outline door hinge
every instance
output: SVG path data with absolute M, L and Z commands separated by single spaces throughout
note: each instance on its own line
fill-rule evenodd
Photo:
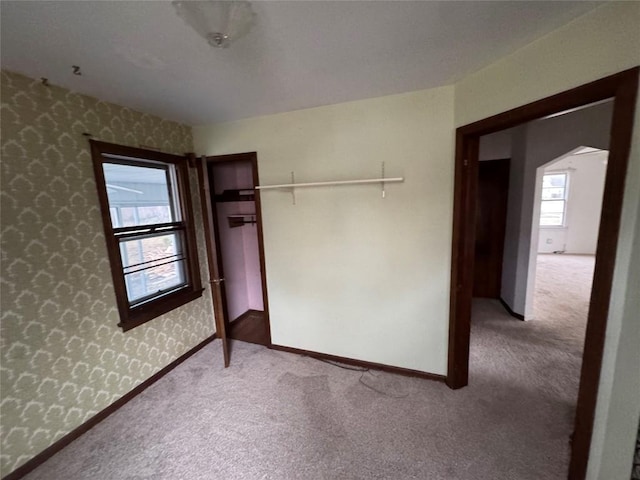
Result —
M 190 168 L 197 168 L 198 163 L 197 158 L 194 153 L 190 152 L 184 154 L 187 159 L 187 163 Z

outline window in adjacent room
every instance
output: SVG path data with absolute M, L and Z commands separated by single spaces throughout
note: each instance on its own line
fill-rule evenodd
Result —
M 187 158 L 145 150 L 92 141 L 92 155 L 106 238 L 120 318 L 120 325 L 125 331 L 191 301 L 202 294 L 189 192 Z
M 565 226 L 566 220 L 566 213 L 568 174 L 565 171 L 561 173 L 553 173 L 543 175 L 540 217 L 540 226 L 547 227 L 554 226 L 558 227 Z

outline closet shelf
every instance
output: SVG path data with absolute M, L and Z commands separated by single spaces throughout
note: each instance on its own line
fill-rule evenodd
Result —
M 216 202 L 230 202 L 255 201 L 255 194 L 253 188 L 248 188 L 244 189 L 228 189 L 224 190 L 222 194 L 216 194 L 214 198 Z
M 247 224 L 256 224 L 256 213 L 249 213 L 247 214 L 233 214 L 227 215 L 228 224 L 230 228 L 240 227 Z
M 257 186 L 254 188 L 260 190 L 294 188 L 307 187 L 326 186 L 345 185 L 366 184 L 381 183 L 379 184 L 390 183 L 404 182 L 404 177 L 393 177 L 391 178 L 383 178 L 365 179 L 355 180 L 333 181 L 319 182 L 299 183 L 295 183 L 271 185 L 265 185 Z
M 381 188 L 382 198 L 386 197 L 385 187 L 387 183 L 396 183 L 405 181 L 403 177 L 386 177 L 385 172 L 385 162 L 381 162 L 381 177 L 377 178 L 345 180 L 315 182 L 295 183 L 295 172 L 291 171 L 291 183 L 270 185 L 262 185 L 254 187 L 257 190 L 271 190 L 282 189 L 289 190 L 292 196 L 292 204 L 296 205 L 296 197 L 295 192 L 297 188 L 333 186 L 372 184 L 380 184 Z

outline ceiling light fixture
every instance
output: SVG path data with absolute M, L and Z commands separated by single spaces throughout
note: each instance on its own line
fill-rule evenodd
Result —
M 200 1 L 180 0 L 171 2 L 178 14 L 183 20 L 211 45 L 216 48 L 226 48 L 237 39 L 247 34 L 255 22 L 255 13 L 252 9 L 250 2 L 242 0 L 230 0 L 224 1 L 208 0 Z

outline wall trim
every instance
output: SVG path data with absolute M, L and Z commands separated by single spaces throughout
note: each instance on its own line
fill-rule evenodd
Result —
M 12 472 L 5 476 L 2 480 L 17 480 L 23 477 L 68 445 L 105 419 L 163 377 L 168 373 L 197 352 L 217 338 L 215 332 L 214 334 L 195 346 L 114 402 L 91 418 L 67 434 L 19 467 Z
M 499 297 L 499 300 L 502 305 L 508 313 L 516 319 L 524 321 L 525 319 L 524 315 L 518 313 L 512 310 L 512 309 L 506 302 L 502 297 Z
M 446 376 L 424 372 L 416 370 L 392 366 L 338 356 L 316 352 L 290 347 L 272 344 L 269 348 L 276 350 L 310 357 L 323 360 L 327 360 L 340 363 L 377 370 L 385 371 L 385 372 L 442 382 L 446 382 Z

